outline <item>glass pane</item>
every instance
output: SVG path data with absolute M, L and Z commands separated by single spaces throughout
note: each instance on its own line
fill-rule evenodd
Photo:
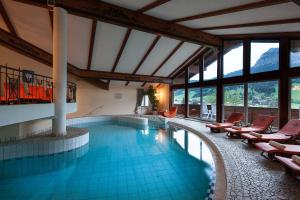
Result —
M 200 92 L 200 88 L 190 88 L 189 91 L 189 95 L 188 93 L 189 99 L 189 117 L 200 117 L 200 94 L 201 96 Z
M 173 84 L 177 85 L 175 84 L 184 84 L 185 82 L 185 71 L 183 71 L 183 72 L 179 74 L 179 75 L 174 78 L 173 83 Z
M 278 127 L 278 81 L 267 81 L 265 82 L 261 82 L 249 83 L 248 86 L 248 121 L 251 123 L 255 118 L 258 114 L 265 115 L 270 115 L 275 117 L 275 120 L 272 125 Z
M 290 58 L 290 67 L 300 67 L 300 40 L 293 40 L 291 41 Z
M 185 113 L 185 90 L 183 89 L 177 89 L 173 90 L 173 103 L 172 101 L 173 106 L 177 107 L 177 114 L 182 115 L 186 114 Z
M 291 119 L 299 119 L 300 117 L 299 113 L 300 107 L 300 78 L 293 78 L 295 79 L 291 79 L 291 101 L 290 99 L 291 105 Z
M 202 91 L 202 106 L 201 115 L 203 119 L 214 120 L 216 119 L 216 88 L 214 87 L 211 87 L 207 88 L 203 88 Z
M 224 52 L 223 59 L 223 77 L 227 78 L 228 77 L 240 76 L 243 75 L 243 41 L 228 41 L 224 42 L 224 47 L 223 54 Z
M 255 41 L 251 42 L 251 66 L 250 70 L 252 74 L 255 73 L 277 70 L 279 69 L 279 42 L 266 42 Z
M 188 74 L 189 72 L 188 77 L 188 82 L 190 83 L 199 82 L 199 67 L 198 63 L 196 63 L 192 65 L 189 67 Z
M 206 80 L 212 80 L 217 78 L 217 64 L 218 66 L 217 57 L 217 51 L 213 49 L 209 51 L 203 56 L 203 79 Z
M 244 113 L 244 85 L 231 85 L 227 86 L 224 86 L 224 103 L 223 101 L 224 107 L 224 119 L 226 119 L 232 114 L 230 113 L 237 112 Z

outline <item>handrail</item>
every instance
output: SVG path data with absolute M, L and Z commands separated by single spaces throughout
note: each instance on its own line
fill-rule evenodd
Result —
M 51 77 L 37 74 L 34 71 L 17 69 L 11 67 L 0 65 L 0 104 L 8 104 L 6 105 L 15 104 L 42 103 L 49 103 L 53 102 L 53 81 Z M 76 84 L 68 81 L 67 86 L 67 95 L 66 102 L 76 102 Z

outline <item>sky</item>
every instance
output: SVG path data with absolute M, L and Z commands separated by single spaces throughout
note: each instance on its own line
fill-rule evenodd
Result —
M 239 70 L 241 70 L 243 65 L 243 46 L 234 49 L 225 54 L 224 59 L 224 74 L 226 74 Z M 271 48 L 279 48 L 279 43 L 257 43 L 253 42 L 252 44 L 251 42 L 251 66 L 255 65 L 256 61 L 260 58 L 260 56 Z M 217 73 L 217 60 L 207 67 L 206 71 L 204 71 L 204 80 L 207 80 L 215 78 Z M 198 81 L 199 79 L 199 74 L 197 74 L 190 79 L 191 81 L 193 80 Z

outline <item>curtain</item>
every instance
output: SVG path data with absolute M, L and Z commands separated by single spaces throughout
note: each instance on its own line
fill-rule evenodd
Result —
M 135 111 L 137 112 L 138 107 L 141 106 L 143 99 L 144 93 L 144 89 L 137 89 L 137 98 Z

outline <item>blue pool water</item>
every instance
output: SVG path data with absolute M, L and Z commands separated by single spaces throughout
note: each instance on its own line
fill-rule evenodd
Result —
M 0 161 L 0 199 L 35 199 L 39 200 L 46 199 L 141 199 L 205 199 L 210 188 L 214 171 L 213 159 L 205 143 L 197 136 L 184 130 L 160 129 L 153 126 L 146 130 L 110 123 L 103 124 L 95 123 L 91 123 L 78 126 L 90 128 L 90 143 L 84 147 L 64 153 L 46 156 Z

